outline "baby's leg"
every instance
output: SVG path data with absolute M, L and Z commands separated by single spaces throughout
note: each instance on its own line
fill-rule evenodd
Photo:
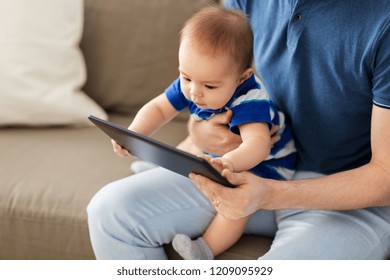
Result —
M 238 220 L 228 220 L 218 213 L 207 229 L 203 236 L 195 240 L 191 240 L 188 236 L 180 234 L 176 235 L 173 241 L 173 248 L 185 259 L 212 259 L 229 248 L 236 243 L 241 236 L 243 232 L 249 217 Z
M 213 253 L 214 257 L 220 254 L 228 249 L 237 242 L 242 235 L 244 231 L 245 227 L 250 216 L 237 220 L 229 220 L 218 213 L 207 229 L 203 236 L 203 238 Z

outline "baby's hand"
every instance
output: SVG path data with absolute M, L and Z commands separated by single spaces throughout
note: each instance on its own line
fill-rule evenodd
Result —
M 227 159 L 222 157 L 217 157 L 219 158 L 215 158 L 211 159 L 211 162 L 216 164 L 219 168 L 217 169 L 224 170 L 222 169 L 227 169 L 231 171 L 232 172 L 234 171 L 234 167 L 232 162 L 231 161 Z
M 129 152 L 121 146 L 115 142 L 112 138 L 111 141 L 111 142 L 113 146 L 114 152 L 119 156 L 123 158 L 129 155 Z

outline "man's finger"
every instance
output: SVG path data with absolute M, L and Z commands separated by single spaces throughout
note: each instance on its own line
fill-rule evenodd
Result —
M 226 178 L 231 184 L 236 185 L 241 185 L 244 183 L 245 179 L 244 174 L 242 173 L 237 173 L 233 172 L 228 169 L 224 169 L 222 172 L 222 176 Z
M 270 131 L 270 134 L 273 135 L 280 129 L 280 126 L 278 125 L 273 125 Z
M 227 110 L 226 112 L 214 115 L 212 119 L 214 121 L 217 123 L 223 124 L 227 125 L 230 122 L 233 115 L 233 114 L 232 110 Z
M 280 135 L 273 135 L 271 138 L 271 146 L 272 146 L 276 143 L 281 139 Z
M 189 173 L 189 177 L 194 183 L 200 191 L 212 201 L 212 200 L 219 192 L 219 186 L 215 183 L 203 176 L 193 173 Z

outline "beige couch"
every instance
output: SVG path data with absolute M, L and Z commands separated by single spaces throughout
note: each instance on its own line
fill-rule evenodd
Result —
M 94 127 L 49 126 L 51 127 L 2 127 L 0 133 L 0 259 L 93 259 L 94 255 L 90 243 L 85 209 L 89 201 L 98 190 L 109 182 L 131 174 L 129 166 L 132 159 L 120 159 L 112 151 L 109 139 Z M 132 116 L 141 105 L 163 90 L 177 75 L 177 63 L 178 33 L 184 21 L 194 12 L 203 6 L 208 4 L 208 0 L 147 0 L 118 1 L 85 0 L 84 32 L 81 43 L 81 48 L 86 62 L 88 78 L 83 90 L 104 109 L 108 112 L 110 120 L 124 126 L 128 125 Z M 231 259 L 253 259 L 266 251 L 270 244 L 270 239 L 253 236 L 246 236 L 236 245 L 220 257 Z M 185 119 L 179 118 L 159 131 L 155 136 L 159 140 L 175 145 L 186 136 Z M 167 250 L 172 258 L 176 258 L 168 244 Z

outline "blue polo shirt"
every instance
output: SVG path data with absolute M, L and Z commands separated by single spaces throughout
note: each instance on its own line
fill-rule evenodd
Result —
M 239 8 L 249 15 L 255 38 L 254 46 L 255 66 L 265 85 L 273 102 L 285 113 L 287 122 L 291 124 L 295 136 L 298 153 L 298 170 L 308 170 L 327 174 L 350 169 L 366 164 L 371 159 L 370 134 L 372 105 L 390 108 L 390 0 L 384 0 L 308 0 L 304 1 L 294 0 L 269 0 L 243 1 L 225 0 L 225 6 Z

